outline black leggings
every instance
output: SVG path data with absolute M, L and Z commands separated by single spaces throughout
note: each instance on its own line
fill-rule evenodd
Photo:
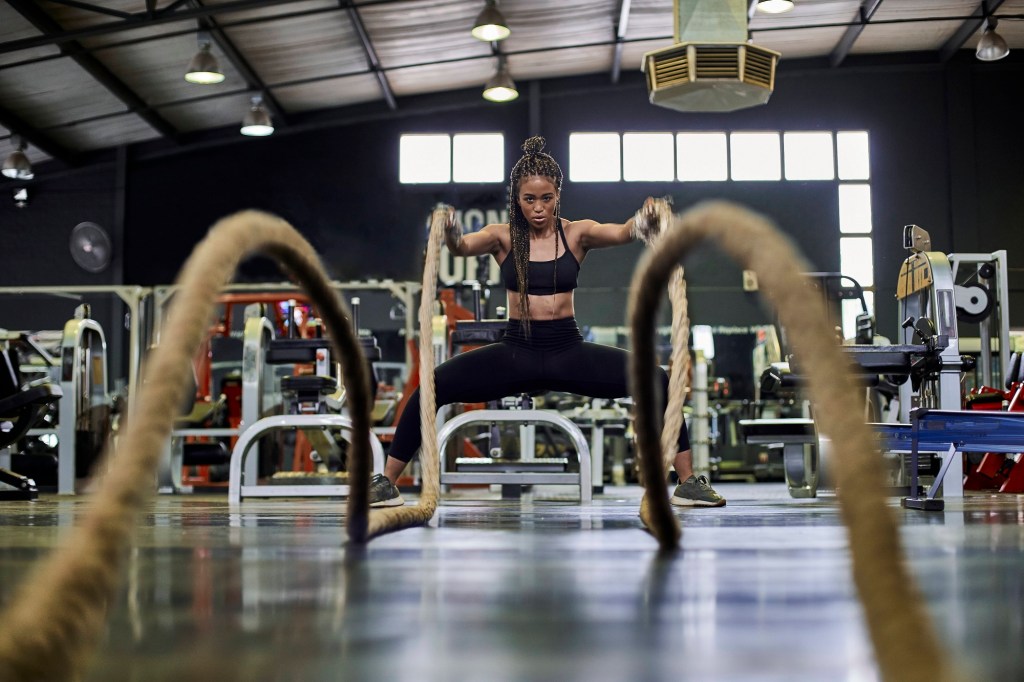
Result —
M 435 390 L 437 407 L 456 402 L 485 402 L 526 392 L 555 391 L 608 399 L 628 396 L 627 368 L 629 351 L 583 341 L 574 317 L 547 321 L 531 321 L 529 338 L 524 334 L 517 320 L 510 320 L 501 341 L 455 356 L 435 368 Z M 421 445 L 419 394 L 418 388 L 407 402 L 397 427 L 389 455 L 405 462 L 410 461 Z M 678 451 L 690 450 L 690 445 L 685 422 L 679 433 Z M 666 372 L 659 367 L 658 374 L 661 384 L 661 396 L 667 396 L 669 379 Z

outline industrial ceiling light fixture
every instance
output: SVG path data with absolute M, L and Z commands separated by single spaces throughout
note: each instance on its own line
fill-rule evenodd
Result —
M 508 102 L 516 99 L 519 95 L 516 85 L 509 73 L 504 55 L 499 56 L 499 64 L 497 72 L 486 84 L 483 93 L 483 97 L 489 101 L 498 102 Z
M 983 25 L 984 29 L 976 48 L 976 58 L 982 61 L 996 61 L 1006 57 L 1009 53 L 1009 49 L 1006 42 L 995 30 L 998 23 L 997 19 L 993 17 L 987 17 Z
M 275 131 L 271 118 L 262 105 L 262 96 L 256 95 L 251 98 L 251 106 L 244 116 L 240 132 L 244 135 L 261 137 L 270 135 Z
M 751 43 L 748 16 L 751 0 L 673 0 L 675 44 L 644 54 L 643 69 L 646 75 L 650 103 L 683 112 L 724 112 L 766 104 L 774 89 L 776 68 L 781 53 Z
M 471 32 L 474 37 L 485 42 L 500 41 L 510 36 L 510 30 L 505 19 L 496 6 L 495 0 L 487 0 L 485 7 L 477 17 Z
M 778 14 L 790 11 L 794 8 L 794 0 L 758 0 L 757 10 L 764 13 L 773 14 Z
M 26 145 L 24 138 L 19 135 L 12 135 L 11 140 L 15 148 L 3 163 L 2 172 L 3 176 L 14 179 L 29 180 L 34 178 L 34 173 L 30 162 L 25 153 Z
M 185 80 L 192 83 L 201 84 L 216 84 L 225 81 L 225 76 L 219 66 L 218 61 L 211 51 L 212 39 L 208 31 L 200 30 L 197 34 L 198 50 L 191 60 L 185 75 Z

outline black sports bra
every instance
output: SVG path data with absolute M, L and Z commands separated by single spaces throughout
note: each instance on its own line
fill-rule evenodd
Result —
M 560 219 L 557 229 L 565 249 L 564 253 L 554 260 L 542 261 L 530 261 L 528 271 L 528 295 L 552 295 L 556 293 L 570 292 L 577 288 L 580 265 L 568 246 Z M 510 252 L 499 266 L 506 290 L 518 293 L 518 283 L 514 261 Z

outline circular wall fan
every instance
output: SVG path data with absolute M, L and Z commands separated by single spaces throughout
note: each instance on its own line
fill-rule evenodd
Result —
M 70 251 L 74 260 L 80 267 L 89 272 L 96 273 L 103 271 L 109 264 L 112 256 L 112 247 L 110 238 L 105 229 L 93 222 L 82 222 L 73 229 L 70 240 Z

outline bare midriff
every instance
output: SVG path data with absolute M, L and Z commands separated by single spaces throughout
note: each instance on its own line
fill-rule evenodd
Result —
M 569 291 L 550 295 L 530 295 L 530 320 L 550 320 L 574 317 L 573 292 Z M 519 319 L 519 293 L 508 291 L 508 316 L 514 319 Z

